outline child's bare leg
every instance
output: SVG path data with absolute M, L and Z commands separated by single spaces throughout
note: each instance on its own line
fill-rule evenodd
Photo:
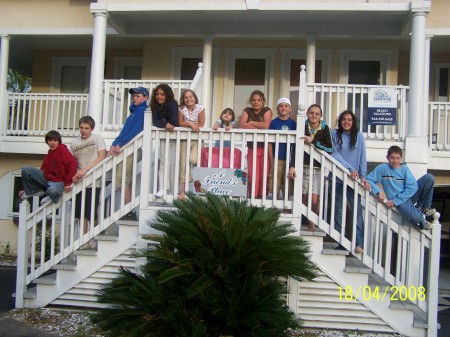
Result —
M 186 197 L 185 192 L 185 184 L 183 181 L 181 184 L 181 190 L 178 195 L 178 199 L 181 200 L 185 200 Z
M 131 186 L 129 185 L 128 184 L 124 190 L 124 203 L 127 204 L 131 201 Z
M 318 214 L 319 199 L 319 195 L 313 193 L 311 197 L 311 207 L 312 211 L 316 214 Z M 315 230 L 316 224 L 312 221 L 308 219 L 308 231 L 310 231 L 314 232 Z M 306 205 L 308 205 L 308 196 L 309 195 L 305 194 L 303 196 L 302 194 L 303 203 Z

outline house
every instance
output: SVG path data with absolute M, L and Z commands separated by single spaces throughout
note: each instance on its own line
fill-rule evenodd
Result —
M 208 149 L 212 141 L 231 137 L 245 160 L 246 141 L 295 142 L 296 133 L 246 132 L 238 129 L 229 134 L 204 131 L 198 136 L 181 129 L 174 134 L 152 129 L 147 115 L 146 131 L 127 147 L 125 154 L 132 154 L 143 148 L 142 165 L 135 165 L 133 203 L 126 205 L 111 180 L 115 166 L 123 161 L 123 156 L 108 160 L 92 171 L 88 179 L 100 179 L 103 185 L 102 222 L 87 233 L 79 233 L 69 203 L 74 194 L 65 195 L 60 204 L 40 206 L 34 199 L 32 216 L 27 216 L 26 205 L 19 206 L 20 168 L 25 165 L 39 165 L 46 148 L 42 138 L 48 129 L 59 129 L 66 144 L 78 134 L 77 119 L 87 113 L 95 118 L 97 126 L 109 145 L 122 127 L 130 100 L 127 89 L 141 84 L 151 89 L 160 82 L 169 83 L 179 97 L 182 89 L 192 86 L 200 95 L 207 112 L 206 125 L 211 125 L 225 107 L 233 107 L 239 115 L 251 91 L 257 88 L 265 92 L 268 106 L 273 108 L 278 97 L 289 96 L 294 106 L 300 105 L 299 121 L 306 104 L 316 102 L 324 107 L 324 119 L 332 126 L 338 113 L 349 107 L 360 118 L 360 129 L 365 133 L 370 165 L 384 161 L 387 148 L 394 143 L 405 149 L 405 160 L 417 176 L 428 170 L 436 176 L 435 206 L 440 209 L 442 225 L 449 221 L 450 149 L 449 125 L 450 9 L 446 1 L 374 0 L 227 1 L 132 1 L 108 0 L 93 2 L 85 0 L 0 2 L 0 187 L 8 196 L 0 205 L 1 245 L 9 244 L 23 262 L 32 253 L 31 265 L 20 265 L 17 306 L 32 306 L 49 304 L 95 306 L 95 286 L 113 276 L 116 266 L 127 264 L 131 268 L 142 262 L 129 260 L 129 248 L 145 244 L 141 238 L 148 230 L 144 223 L 162 204 L 155 199 L 158 158 L 154 151 L 161 137 L 173 141 L 200 139 Z M 436 222 L 432 235 L 401 226 L 402 220 L 365 194 L 367 242 L 370 246 L 358 261 L 338 254 L 324 258 L 328 245 L 318 233 L 308 237 L 315 249 L 314 258 L 324 274 L 314 285 L 291 284 L 292 293 L 287 300 L 304 319 L 307 326 L 319 327 L 356 328 L 380 331 L 397 331 L 410 336 L 434 335 L 436 331 L 435 301 L 440 238 L 440 225 Z M 301 214 L 316 221 L 325 234 L 352 251 L 355 242 L 336 232 L 327 221 L 327 204 L 334 205 L 323 194 L 320 215 L 313 214 L 310 205 L 301 206 L 300 196 L 294 193 L 293 199 L 273 200 L 250 198 L 253 204 L 293 209 L 292 215 L 282 215 L 301 229 Z M 393 286 L 417 292 L 420 286 L 427 285 L 429 296 L 425 302 L 407 295 L 413 303 L 359 298 L 355 301 L 339 301 L 339 287 L 350 286 L 356 292 L 370 283 L 377 282 L 384 289 Z M 395 125 L 369 125 L 368 97 L 375 88 L 388 88 L 395 96 Z M 8 66 L 32 77 L 32 93 L 7 93 L 6 80 Z M 77 255 L 77 266 L 60 263 L 95 235 L 100 240 L 96 257 Z M 118 224 L 119 219 L 135 206 L 140 208 L 139 226 L 119 225 L 119 237 L 102 232 Z M 345 171 L 329 158 L 307 147 L 297 146 L 295 151 L 310 151 L 324 163 L 324 179 L 328 170 L 344 179 Z M 51 245 L 37 244 L 36 232 L 43 238 L 48 228 Z M 57 279 L 41 277 L 53 268 L 58 268 Z M 20 221 L 27 224 L 21 233 L 15 221 L 21 211 Z M 25 287 L 35 282 L 49 282 L 30 291 Z M 371 275 L 346 275 L 343 268 Z M 306 73 L 299 74 L 301 65 L 306 65 Z M 164 198 L 169 205 L 175 194 Z M 397 248 L 393 253 L 390 248 L 394 242 Z

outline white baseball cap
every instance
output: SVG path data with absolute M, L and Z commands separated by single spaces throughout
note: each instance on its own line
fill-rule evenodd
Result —
M 285 103 L 289 104 L 290 107 L 291 105 L 290 99 L 285 97 L 282 97 L 278 99 L 277 104 L 277 108 L 281 103 Z

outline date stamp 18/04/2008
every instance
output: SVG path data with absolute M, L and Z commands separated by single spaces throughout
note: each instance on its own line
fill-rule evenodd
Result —
M 417 300 L 421 301 L 426 300 L 426 289 L 422 286 L 417 287 L 413 286 L 405 287 L 407 286 L 389 286 L 382 290 L 379 286 L 374 287 L 366 286 L 361 286 L 355 289 L 351 286 L 347 286 L 345 287 L 339 287 L 339 296 L 340 300 L 351 301 L 355 301 L 359 299 L 363 299 L 367 301 L 372 300 L 379 300 L 383 301 L 389 299 L 391 300 L 389 301 L 408 300 L 415 302 Z

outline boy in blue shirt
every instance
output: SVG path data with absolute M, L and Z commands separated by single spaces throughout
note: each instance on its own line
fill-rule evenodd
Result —
M 296 130 L 296 121 L 290 118 L 291 108 L 291 103 L 289 99 L 290 98 L 282 97 L 277 101 L 277 111 L 278 117 L 272 120 L 269 129 L 272 130 Z M 277 162 L 278 160 L 277 173 L 277 178 L 275 192 L 275 196 L 278 197 L 280 190 L 285 194 L 285 188 L 284 184 L 286 179 L 286 167 L 287 145 L 286 143 L 279 143 L 278 153 Z M 274 162 L 275 150 L 275 144 L 269 142 L 269 159 L 271 164 L 271 168 L 269 176 L 268 186 L 269 190 L 268 194 L 269 200 L 273 190 L 273 171 L 275 166 Z M 292 194 L 292 188 L 289 192 Z
M 414 224 L 418 224 L 420 228 L 430 230 L 433 225 L 423 217 L 425 216 L 431 216 L 437 211 L 431 207 L 434 185 L 434 176 L 430 174 L 425 174 L 417 182 L 408 167 L 402 163 L 402 159 L 403 151 L 397 146 L 391 146 L 388 150 L 387 157 L 388 163 L 384 163 L 379 165 L 368 175 L 366 179 L 370 186 L 373 193 L 377 194 L 379 201 L 384 201 L 388 208 L 396 207 L 400 214 L 408 221 Z M 380 182 L 384 191 L 383 191 L 376 185 Z
M 129 92 L 132 96 L 133 104 L 129 107 L 130 113 L 126 120 L 120 133 L 114 141 L 107 154 L 110 156 L 118 156 L 123 146 L 125 145 L 143 130 L 144 126 L 144 117 L 147 107 L 146 103 L 150 94 L 147 89 L 143 87 L 138 87 L 136 88 L 130 88 Z M 131 187 L 133 168 L 133 159 L 131 154 L 126 160 L 126 171 L 124 195 L 124 199 L 125 205 L 131 201 Z M 116 187 L 120 188 L 122 180 L 122 165 L 118 165 L 116 173 Z M 134 212 L 130 212 L 122 219 L 136 220 L 136 216 Z M 140 152 L 138 155 L 138 161 L 140 158 Z

